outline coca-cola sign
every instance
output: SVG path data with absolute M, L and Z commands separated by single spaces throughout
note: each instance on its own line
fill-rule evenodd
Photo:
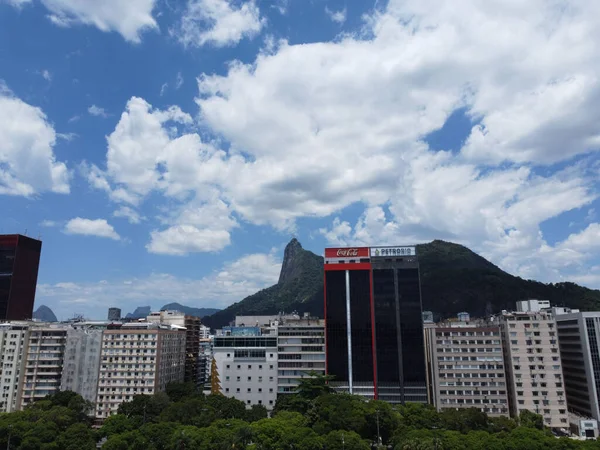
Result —
M 356 248 L 327 248 L 325 251 L 325 257 L 328 258 L 369 258 L 369 248 L 363 247 L 358 247 Z

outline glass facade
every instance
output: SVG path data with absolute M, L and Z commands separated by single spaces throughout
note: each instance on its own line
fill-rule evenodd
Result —
M 372 387 L 373 381 L 373 353 L 370 298 L 370 271 L 366 270 L 349 270 L 350 287 L 351 324 L 352 356 L 352 365 L 353 383 L 369 383 Z
M 0 240 L 0 320 L 20 320 L 32 318 L 41 249 L 41 242 L 24 236 L 16 235 L 1 235 Z
M 335 377 L 334 382 L 348 382 L 348 350 L 347 327 L 346 292 L 346 288 L 345 271 L 329 271 L 325 273 L 326 287 L 326 325 L 327 361 L 327 372 Z
M 376 329 L 376 346 L 377 368 L 378 387 L 396 388 L 394 393 L 400 395 L 398 385 L 400 381 L 400 360 L 396 300 L 393 269 L 373 270 L 374 305 Z M 380 389 L 380 394 L 384 393 Z

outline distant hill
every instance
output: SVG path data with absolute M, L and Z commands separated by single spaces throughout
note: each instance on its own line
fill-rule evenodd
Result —
M 198 308 L 190 307 L 176 303 L 170 303 L 163 306 L 160 310 L 176 310 L 181 312 L 187 315 L 199 317 L 201 318 L 207 316 L 214 314 L 221 310 L 217 308 Z M 141 307 L 137 307 L 133 313 L 129 313 L 124 317 L 127 319 L 136 319 L 145 318 L 149 315 L 152 310 L 151 306 L 143 306 Z
M 141 307 L 137 307 L 134 311 L 133 313 L 128 313 L 125 317 L 125 319 L 136 319 L 145 318 L 149 315 L 151 311 L 151 307 L 149 306 L 143 306 Z
M 217 308 L 198 308 L 190 307 L 176 303 L 170 303 L 163 306 L 160 310 L 176 310 L 188 315 L 203 318 L 201 317 L 209 316 L 221 310 Z
M 35 319 L 46 322 L 58 322 L 57 318 L 53 312 L 50 308 L 44 305 L 40 305 L 37 310 L 33 312 L 33 319 Z
M 439 240 L 417 246 L 420 268 L 423 309 L 433 311 L 436 319 L 454 316 L 459 312 L 466 311 L 475 317 L 499 312 L 503 309 L 514 309 L 516 301 L 533 298 L 549 300 L 553 305 L 590 310 L 600 310 L 600 291 L 586 288 L 570 282 L 549 284 L 523 279 L 507 273 L 464 246 Z M 286 247 L 279 282 L 248 297 L 211 316 L 204 318 L 203 322 L 213 328 L 219 328 L 229 323 L 237 315 L 275 314 L 282 311 L 308 312 L 323 318 L 323 258 L 303 248 L 295 238 Z

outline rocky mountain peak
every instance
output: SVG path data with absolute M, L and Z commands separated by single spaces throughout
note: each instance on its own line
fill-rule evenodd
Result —
M 287 245 L 284 252 L 284 257 L 278 283 L 281 284 L 298 276 L 301 269 L 300 264 L 299 257 L 302 253 L 304 251 L 299 241 L 294 237 Z

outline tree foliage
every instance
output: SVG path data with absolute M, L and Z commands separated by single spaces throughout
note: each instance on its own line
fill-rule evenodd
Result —
M 476 409 L 448 410 L 439 412 L 430 406 L 417 404 L 395 405 L 351 395 L 330 393 L 322 379 L 306 383 L 309 389 L 279 399 L 271 418 L 263 406 L 246 407 L 243 402 L 221 395 L 202 395 L 187 385 L 170 385 L 168 392 L 150 396 L 138 396 L 120 406 L 118 414 L 106 419 L 101 428 L 93 429 L 88 419 L 81 420 L 81 414 L 88 409 L 82 398 L 72 393 L 62 393 L 42 400 L 22 411 L 0 415 L 0 449 L 8 447 L 9 438 L 11 450 L 92 450 L 101 439 L 103 450 L 171 450 L 190 449 L 213 450 L 519 450 L 562 450 L 599 448 L 596 441 L 577 441 L 566 438 L 557 438 L 544 426 L 541 417 L 531 412 L 523 412 L 517 421 L 504 417 L 490 417 Z

